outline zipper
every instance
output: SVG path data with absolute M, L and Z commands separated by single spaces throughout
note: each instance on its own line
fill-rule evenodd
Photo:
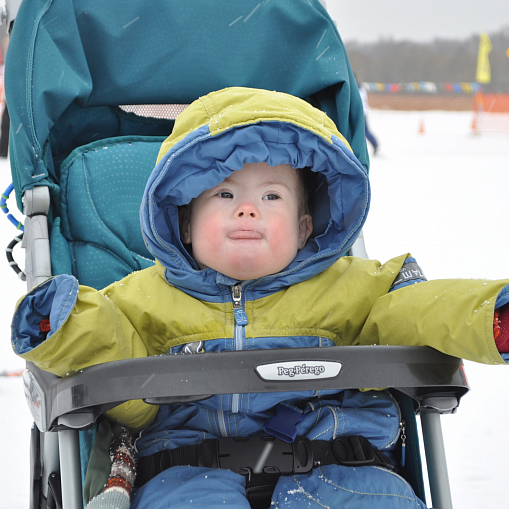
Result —
M 405 465 L 406 459 L 406 438 L 407 440 L 406 433 L 406 421 L 402 420 L 400 423 L 400 427 L 401 449 L 401 458 L 400 462 L 402 467 L 406 466 Z
M 248 322 L 247 316 L 246 316 L 242 301 L 242 284 L 237 282 L 232 288 L 232 296 L 235 319 L 236 326 L 245 326 Z
M 242 300 L 242 283 L 238 283 L 232 286 L 232 295 L 234 315 L 235 319 L 234 338 L 234 350 L 244 350 L 245 330 L 245 326 L 248 322 L 244 307 Z M 240 394 L 232 394 L 232 413 L 238 413 L 240 409 Z

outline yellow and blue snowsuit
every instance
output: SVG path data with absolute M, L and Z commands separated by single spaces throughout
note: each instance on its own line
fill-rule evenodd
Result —
M 100 291 L 80 286 L 72 276 L 58 276 L 37 287 L 19 302 L 13 321 L 12 338 L 15 353 L 60 376 L 90 365 L 120 359 L 199 350 L 216 351 L 315 346 L 324 347 L 364 344 L 428 345 L 452 355 L 486 363 L 504 363 L 493 341 L 493 309 L 509 302 L 508 281 L 447 280 L 426 282 L 414 259 L 404 254 L 382 265 L 376 261 L 344 256 L 363 226 L 369 207 L 369 181 L 365 170 L 352 153 L 346 141 L 326 115 L 300 99 L 280 93 L 234 87 L 207 95 L 194 102 L 177 120 L 174 131 L 161 148 L 159 160 L 147 184 L 141 208 L 141 224 L 147 246 L 158 261 L 154 267 L 134 273 Z M 236 281 L 211 269 L 199 270 L 180 240 L 178 209 L 246 164 L 259 161 L 311 168 L 317 177 L 313 235 L 291 264 L 281 272 L 250 281 Z M 381 451 L 391 451 L 399 437 L 400 411 L 389 393 L 349 391 L 333 394 L 321 391 L 304 393 L 236 394 L 216 396 L 197 403 L 156 407 L 138 401 L 128 402 L 109 412 L 109 417 L 137 429 L 146 427 L 137 443 L 139 457 L 216 437 L 242 437 L 260 433 L 278 403 L 297 405 L 304 415 L 297 427 L 298 434 L 325 441 L 342 435 L 365 435 Z M 424 507 L 404 480 L 395 474 L 377 467 L 353 468 L 330 464 L 305 475 L 281 478 L 274 493 L 275 507 Z M 189 500 L 206 502 L 209 507 L 247 507 L 243 494 L 244 478 L 226 470 L 216 471 L 194 467 L 175 467 L 159 474 L 134 496 L 135 508 L 162 507 L 188 507 Z M 233 310 L 233 287 L 241 288 L 241 321 Z M 47 336 L 39 330 L 40 320 L 49 316 L 51 329 Z

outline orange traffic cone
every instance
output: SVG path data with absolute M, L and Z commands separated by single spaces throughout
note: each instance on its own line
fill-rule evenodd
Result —
M 425 120 L 421 120 L 419 126 L 419 131 L 418 129 L 419 134 L 425 134 L 424 121 Z
M 472 131 L 472 132 L 474 135 L 478 135 L 479 133 L 477 123 L 477 115 L 474 115 L 471 127 Z

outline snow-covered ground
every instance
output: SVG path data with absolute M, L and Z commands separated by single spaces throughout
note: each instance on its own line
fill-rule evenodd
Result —
M 508 215 L 505 211 L 509 186 L 509 133 L 471 136 L 471 113 L 437 112 L 393 112 L 371 111 L 370 126 L 380 141 L 380 154 L 372 160 L 371 176 L 373 193 L 371 213 L 365 228 L 368 255 L 383 261 L 405 252 L 411 252 L 417 259 L 428 278 L 509 278 L 509 266 L 506 261 L 509 254 Z M 463 509 L 486 507 L 495 509 L 508 507 L 506 483 L 509 476 L 509 464 L 504 444 L 509 422 L 509 368 L 483 366 L 467 363 L 467 373 L 472 390 L 463 400 L 457 415 L 442 417 L 454 506 Z M 21 377 L 0 377 L 0 475 L 2 490 L 0 508 L 23 509 L 28 506 L 29 486 L 29 433 L 32 421 L 25 405 Z M 11 353 L 9 338 L 10 317 L 16 301 L 24 291 L 24 286 L 5 263 L 0 262 L 0 278 L 2 290 L 0 301 L 0 371 L 14 372 L 23 368 L 23 362 Z M 0 216 L 0 242 L 6 245 L 17 232 L 4 218 Z M 0 160 L 0 186 L 2 192 L 10 182 L 8 163 Z M 7 204 L 19 216 L 12 198 Z M 417 132 L 422 121 L 425 134 Z M 22 259 L 21 251 L 17 248 L 17 258 Z

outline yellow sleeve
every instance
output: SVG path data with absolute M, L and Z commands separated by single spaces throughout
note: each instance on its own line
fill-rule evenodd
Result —
M 360 344 L 430 346 L 444 353 L 457 357 L 488 364 L 505 364 L 496 347 L 493 335 L 493 325 L 494 309 L 498 294 L 509 281 L 459 280 L 436 280 L 418 283 L 396 290 L 377 299 L 361 332 Z

